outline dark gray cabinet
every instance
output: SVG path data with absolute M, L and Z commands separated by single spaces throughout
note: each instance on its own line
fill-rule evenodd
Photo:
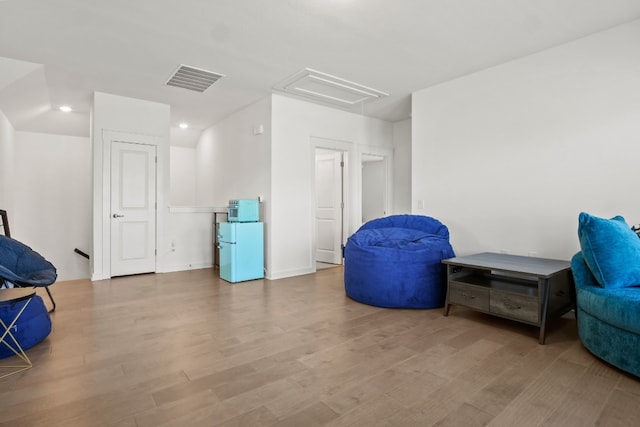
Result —
M 489 252 L 454 258 L 442 261 L 447 267 L 447 293 L 445 302 L 444 315 L 448 316 L 452 304 L 463 306 L 468 308 L 540 327 L 539 343 L 544 345 L 546 322 L 548 318 L 559 316 L 574 308 L 575 299 L 570 263 L 567 261 L 493 253 Z

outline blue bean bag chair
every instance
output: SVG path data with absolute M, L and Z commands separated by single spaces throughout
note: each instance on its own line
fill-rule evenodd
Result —
M 19 318 L 10 331 L 12 336 L 19 343 L 23 350 L 27 350 L 42 341 L 50 334 L 52 325 L 48 311 L 41 297 L 36 295 L 31 299 Z M 20 300 L 20 301 L 0 304 L 0 319 L 8 326 L 15 318 L 17 313 L 27 304 L 27 300 Z M 5 336 L 4 342 L 0 344 L 0 358 L 6 358 L 15 354 L 8 345 L 16 349 L 15 344 L 10 336 Z M 0 335 L 5 332 L 0 326 Z
M 345 249 L 344 282 L 346 294 L 354 300 L 374 306 L 390 308 L 434 308 L 443 306 L 446 293 L 446 271 L 440 261 L 456 256 L 450 243 L 448 228 L 435 218 L 415 215 L 394 215 L 387 217 L 373 220 L 366 223 L 348 239 Z

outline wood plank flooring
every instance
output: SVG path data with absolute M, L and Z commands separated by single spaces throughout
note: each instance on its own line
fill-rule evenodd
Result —
M 596 359 L 581 346 L 572 314 L 550 322 L 546 346 L 538 345 L 536 328 L 480 314 L 454 305 L 448 318 L 440 310 L 398 310 L 377 308 L 354 302 L 344 295 L 342 268 L 331 268 L 311 275 L 272 281 L 260 280 L 235 284 L 224 282 L 210 269 L 165 274 L 132 276 L 92 283 L 86 280 L 56 283 L 51 289 L 58 305 L 52 316 L 53 332 L 46 340 L 26 352 L 34 363 L 33 369 L 0 380 L 0 426 L 117 426 L 121 427 L 170 426 L 557 426 L 640 426 L 640 381 Z

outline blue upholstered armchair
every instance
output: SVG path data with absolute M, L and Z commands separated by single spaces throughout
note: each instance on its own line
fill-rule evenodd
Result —
M 640 240 L 620 216 L 609 219 L 595 217 L 585 213 L 580 213 L 578 231 L 581 249 L 572 259 L 572 268 L 576 289 L 576 309 L 579 336 L 584 346 L 596 356 L 621 369 L 640 377 Z

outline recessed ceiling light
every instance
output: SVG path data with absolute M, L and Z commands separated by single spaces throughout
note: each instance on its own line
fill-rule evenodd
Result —
M 188 124 L 186 123 L 180 123 L 179 126 L 180 128 L 184 129 L 188 128 Z
M 64 105 L 62 106 L 60 106 L 59 109 L 61 111 L 67 113 L 72 111 L 72 108 L 70 106 Z

